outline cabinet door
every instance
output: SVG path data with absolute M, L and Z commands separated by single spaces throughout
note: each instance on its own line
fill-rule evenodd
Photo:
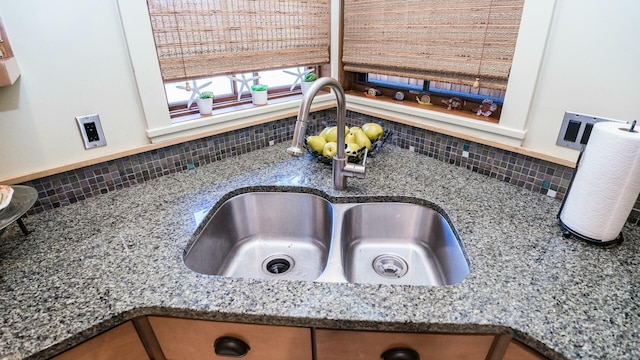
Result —
M 110 360 L 114 359 L 123 360 L 134 360 L 149 359 L 144 347 L 131 321 L 129 321 L 91 339 L 53 358 L 55 360 Z
M 214 353 L 213 343 L 221 337 L 232 337 L 241 340 L 251 348 L 242 360 L 265 360 L 269 359 L 288 360 L 312 360 L 311 335 L 311 330 L 307 328 L 232 323 L 161 317 L 149 317 L 149 321 L 162 350 L 167 360 L 189 360 L 228 359 L 228 357 L 219 356 Z
M 534 350 L 525 345 L 521 343 L 516 341 L 512 341 L 507 348 L 507 349 L 503 358 L 505 360 L 541 360 L 546 358 Z
M 464 335 L 442 334 L 427 334 L 336 330 L 318 329 L 316 333 L 317 360 L 364 360 L 381 359 L 381 353 L 393 348 L 410 348 L 419 353 L 421 359 L 438 359 L 442 360 L 451 359 L 461 360 L 472 359 L 485 359 L 494 339 L 494 335 Z

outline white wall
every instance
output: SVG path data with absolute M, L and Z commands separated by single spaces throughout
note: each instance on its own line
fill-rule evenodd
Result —
M 28 174 L 137 148 L 149 143 L 145 133 L 146 127 L 115 0 L 32 0 L 26 1 L 0 0 L 0 12 L 23 75 L 13 87 L 0 88 L 0 181 Z M 527 134 L 523 145 L 527 149 L 572 160 L 577 157 L 577 152 L 555 146 L 555 141 L 564 111 L 568 110 L 631 121 L 638 114 L 633 86 L 640 84 L 640 72 L 635 68 L 640 62 L 640 46 L 636 38 L 640 31 L 640 23 L 631 18 L 640 12 L 640 2 L 636 0 L 620 0 L 609 2 L 598 0 L 558 0 L 545 55 L 527 124 Z M 102 148 L 84 150 L 74 116 L 91 113 L 100 113 L 108 145 Z
M 49 169 L 135 148 L 148 143 L 145 133 L 145 124 L 138 97 L 115 1 L 111 0 L 59 0 L 55 1 L 37 0 L 22 1 L 0 0 L 0 13 L 22 74 L 14 86 L 0 88 L 0 180 Z M 76 115 L 99 113 L 107 142 L 107 147 L 85 150 L 75 120 Z
M 558 0 L 542 67 L 527 124 L 528 130 L 523 146 L 569 159 L 577 158 L 577 151 L 554 146 L 565 110 L 627 121 L 640 118 L 639 102 L 640 70 L 640 17 L 640 0 L 628 0 L 604 1 L 598 0 Z

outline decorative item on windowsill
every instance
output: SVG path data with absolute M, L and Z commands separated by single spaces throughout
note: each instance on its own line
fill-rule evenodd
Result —
M 418 104 L 426 106 L 432 106 L 431 100 L 430 96 L 425 94 L 426 95 L 422 95 L 420 98 L 416 96 L 416 100 Z
M 265 84 L 257 84 L 251 86 L 252 101 L 254 105 L 263 105 L 267 104 L 268 98 L 268 86 Z
M 382 91 L 378 90 L 374 88 L 370 88 L 365 92 L 365 96 L 370 98 L 374 98 L 382 95 Z
M 447 110 L 463 110 L 466 105 L 466 101 L 461 99 L 457 97 L 453 97 L 447 100 L 442 100 L 442 101 L 446 106 L 447 104 Z
M 365 123 L 361 127 L 355 126 L 349 128 L 345 127 L 345 151 L 349 162 L 356 163 L 361 163 L 367 148 L 367 157 L 374 157 L 380 150 L 392 133 L 389 129 L 383 129 L 381 125 L 376 123 Z M 314 134 L 307 127 L 305 146 L 310 153 L 319 161 L 328 165 L 332 165 L 332 159 L 337 151 L 337 128 L 334 120 L 325 124 L 324 128 L 318 135 Z
M 192 85 L 190 85 L 189 81 L 186 81 L 184 86 L 178 85 L 176 88 L 184 90 L 191 93 L 190 97 L 187 103 L 187 108 L 190 108 L 193 103 L 198 97 L 200 94 L 200 90 L 208 86 L 213 82 L 206 82 L 205 84 L 199 85 L 198 85 L 196 80 L 192 80 Z
M 205 91 L 201 93 L 200 93 L 196 101 L 198 108 L 199 111 L 201 115 L 211 115 L 212 113 L 212 108 L 214 96 L 213 92 L 209 91 Z
M 309 88 L 317 78 L 316 74 L 312 73 L 309 73 L 304 76 L 302 83 L 301 81 L 301 91 L 303 95 L 306 94 L 306 93 Z
M 474 110 L 479 117 L 481 115 L 487 117 L 491 115 L 497 108 L 498 106 L 490 99 L 485 99 L 478 108 Z

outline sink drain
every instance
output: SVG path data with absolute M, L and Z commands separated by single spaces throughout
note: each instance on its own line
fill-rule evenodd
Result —
M 399 278 L 403 276 L 407 273 L 408 269 L 408 265 L 405 260 L 400 257 L 396 255 L 387 254 L 383 254 L 375 258 L 372 265 L 377 274 L 383 277 L 388 278 Z
M 263 261 L 263 269 L 268 273 L 276 275 L 284 274 L 285 273 L 293 268 L 294 262 L 292 258 L 286 255 L 279 254 L 270 256 Z

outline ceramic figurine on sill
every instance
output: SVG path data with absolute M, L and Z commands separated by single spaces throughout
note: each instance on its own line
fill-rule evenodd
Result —
M 485 99 L 479 107 L 474 111 L 476 111 L 476 115 L 482 115 L 487 117 L 491 115 L 497 108 L 497 104 L 493 103 L 493 100 L 489 99 Z
M 447 105 L 447 109 L 450 110 L 462 110 L 466 104 L 466 101 L 461 99 L 457 97 L 453 97 L 447 100 L 442 100 L 443 103 Z

